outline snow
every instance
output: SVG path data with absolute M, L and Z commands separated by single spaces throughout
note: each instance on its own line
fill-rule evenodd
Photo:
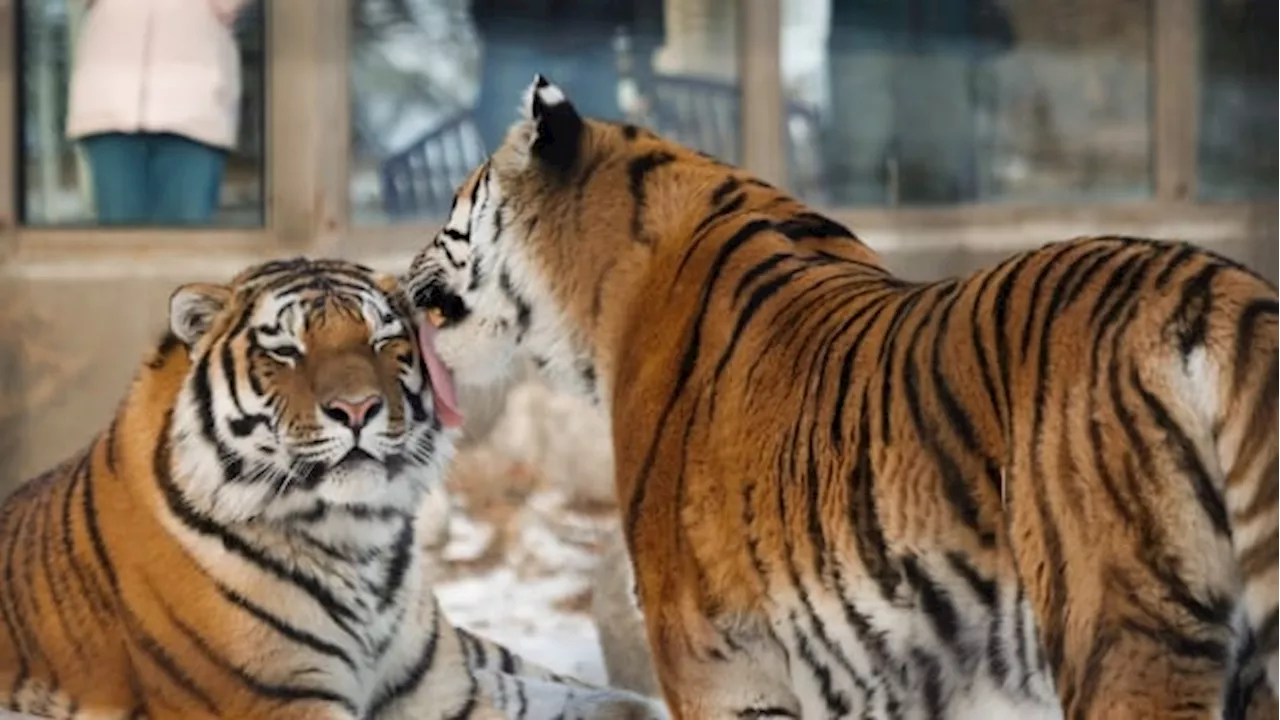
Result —
M 581 579 L 569 574 L 539 578 L 521 578 L 514 569 L 506 567 L 495 571 L 445 583 L 436 590 L 444 610 L 455 623 L 506 646 L 527 659 L 555 671 L 575 676 L 585 681 L 605 684 L 606 678 L 597 632 L 588 615 L 557 609 L 557 602 L 580 592 L 584 587 Z
M 536 664 L 592 683 L 608 683 L 597 632 L 589 612 L 593 574 L 604 539 L 617 528 L 616 508 L 583 496 L 582 487 L 602 481 L 611 484 L 611 477 L 590 471 L 599 477 L 567 483 L 568 477 L 547 478 L 551 466 L 564 473 L 564 459 L 551 457 L 572 450 L 547 443 L 546 425 L 562 418 L 561 413 L 550 412 L 552 395 L 515 391 L 507 399 L 505 414 L 486 441 L 461 451 L 451 467 L 447 484 L 449 503 L 433 510 L 442 526 L 447 511 L 447 540 L 436 554 L 437 565 L 431 569 L 436 594 L 452 622 L 502 644 Z

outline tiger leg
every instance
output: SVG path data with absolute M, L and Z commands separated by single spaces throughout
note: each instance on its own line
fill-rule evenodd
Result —
M 624 691 L 592 688 L 573 680 L 568 680 L 523 659 L 503 647 L 452 625 L 432 593 L 424 592 L 415 628 L 407 628 L 389 654 L 400 659 L 395 670 L 388 672 L 367 713 L 370 720 L 427 720 L 431 719 L 484 720 L 503 717 L 526 720 L 665 720 L 666 715 L 659 702 Z
M 370 720 L 486 720 L 503 716 L 486 698 L 469 666 L 467 645 L 443 611 L 434 593 L 423 589 L 386 656 L 388 660 L 382 669 L 378 687 L 373 694 L 363 716 Z
M 476 679 L 480 695 L 508 718 L 536 720 L 666 720 L 667 714 L 659 701 L 621 690 L 605 688 L 597 688 L 488 670 L 476 671 Z
M 1223 717 L 1228 718 L 1242 718 L 1242 720 L 1277 720 L 1280 716 L 1280 710 L 1274 697 L 1262 687 L 1258 687 L 1246 694 L 1241 701 L 1242 707 L 1232 707 L 1230 701 Z
M 456 631 L 466 653 L 468 666 L 477 672 L 486 671 L 526 678 L 582 687 L 588 687 L 587 683 L 572 677 L 558 674 L 519 655 L 498 643 L 473 633 L 461 627 L 457 627 Z
M 1093 481 L 1053 472 L 1030 473 L 1028 467 L 1008 476 L 1010 535 L 1018 570 L 1035 615 L 1043 661 L 1056 687 L 1065 718 L 1099 720 L 1222 718 L 1223 689 L 1227 685 L 1233 639 L 1230 569 L 1234 561 L 1228 543 L 1209 541 L 1188 532 L 1185 514 L 1150 512 L 1135 525 L 1111 515 L 1116 511 L 1104 495 L 1073 491 Z M 1146 487 L 1164 482 L 1148 477 Z
M 593 687 L 575 678 L 558 674 L 525 659 L 500 644 L 474 634 L 462 628 L 457 628 L 456 632 L 467 656 L 467 664 L 475 674 L 479 694 L 505 717 L 520 718 L 554 718 L 590 720 L 632 719 L 637 720 L 659 720 L 667 717 L 660 702 L 624 690 Z
M 645 595 L 644 606 L 656 610 L 644 612 L 656 675 L 674 720 L 739 720 L 743 718 L 802 718 L 799 700 L 789 687 L 786 653 L 768 631 L 764 618 L 738 618 L 732 621 L 716 622 L 692 610 L 692 603 L 667 602 Z

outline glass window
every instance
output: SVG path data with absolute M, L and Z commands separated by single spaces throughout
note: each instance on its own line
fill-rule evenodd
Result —
M 124 226 L 258 225 L 263 222 L 264 34 L 264 0 L 188 0 L 156 4 L 131 0 L 21 0 L 18 38 L 21 217 L 24 224 L 36 226 L 90 224 Z
M 585 115 L 641 123 L 729 161 L 738 161 L 739 99 L 736 60 L 736 0 L 446 0 L 354 0 L 352 20 L 352 129 L 350 194 L 355 223 L 432 218 L 447 213 L 454 189 L 468 171 L 480 163 L 515 120 L 522 93 L 538 71 L 562 86 Z
M 1277 125 L 1279 121 L 1277 85 L 1277 0 L 1204 0 L 1202 4 L 1201 103 L 1198 186 L 1201 197 L 1212 199 L 1240 199 L 1256 197 L 1275 197 L 1277 190 Z
M 1151 5 L 1147 0 L 807 0 L 784 0 L 782 51 L 791 185 L 811 202 L 839 205 L 924 205 L 1011 201 L 1023 204 L 1124 199 L 1151 195 Z

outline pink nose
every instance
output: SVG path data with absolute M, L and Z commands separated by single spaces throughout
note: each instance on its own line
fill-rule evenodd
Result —
M 341 423 L 354 430 L 361 429 L 381 408 L 383 404 L 382 398 L 378 395 L 374 394 L 353 402 L 343 398 L 336 398 L 323 405 L 323 412 L 329 417 Z

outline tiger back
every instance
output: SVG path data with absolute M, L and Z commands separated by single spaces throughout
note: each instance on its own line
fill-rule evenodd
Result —
M 489 385 L 530 360 L 552 385 L 598 404 L 612 425 L 617 495 L 657 676 L 675 717 L 1046 718 L 1275 718 L 1277 704 L 1277 298 L 1274 286 L 1233 262 L 1186 244 L 1122 237 L 1077 238 L 1021 253 L 965 277 L 918 283 L 895 277 L 854 233 L 759 179 L 637 127 L 582 118 L 562 89 L 538 76 L 502 146 L 461 185 L 445 227 L 415 256 L 404 283 L 441 355 L 463 384 Z
M 452 627 L 426 582 L 416 521 L 428 484 L 439 482 L 458 430 L 442 425 L 433 381 L 395 279 L 350 262 L 297 259 L 270 262 L 247 269 L 226 285 L 196 283 L 180 287 L 171 298 L 170 329 L 141 366 L 110 425 L 74 458 L 20 488 L 0 509 L 0 707 L 57 718 L 460 718 L 492 716 L 638 718 L 661 717 L 661 706 L 642 698 L 593 688 L 554 675 L 490 642 Z

